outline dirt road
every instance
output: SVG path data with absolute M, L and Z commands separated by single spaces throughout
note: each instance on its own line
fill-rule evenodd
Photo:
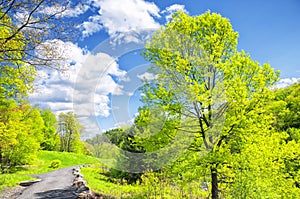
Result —
M 25 189 L 23 192 L 17 199 L 55 199 L 74 199 L 76 198 L 75 189 L 72 185 L 74 177 L 72 173 L 72 169 L 76 167 L 67 167 L 69 168 L 65 168 L 58 170 L 38 175 L 34 175 L 34 177 L 41 179 L 41 181 L 34 184 Z

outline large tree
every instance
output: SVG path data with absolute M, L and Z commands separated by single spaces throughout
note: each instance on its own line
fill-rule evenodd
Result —
M 238 33 L 234 31 L 228 19 L 224 18 L 219 14 L 207 12 L 199 16 L 192 17 L 182 12 L 175 13 L 170 22 L 154 34 L 150 42 L 146 46 L 144 57 L 152 63 L 151 71 L 155 74 L 156 79 L 146 82 L 144 89 L 145 96 L 144 101 L 150 106 L 158 104 L 163 107 L 169 118 L 181 118 L 181 123 L 177 130 L 194 134 L 198 137 L 191 147 L 200 151 L 207 152 L 208 160 L 206 165 L 210 168 L 211 182 L 211 194 L 213 199 L 219 198 L 219 174 L 218 170 L 226 162 L 222 154 L 227 143 L 234 139 L 242 128 L 246 127 L 247 120 L 250 120 L 253 115 L 263 115 L 263 107 L 268 99 L 272 97 L 269 87 L 277 80 L 278 76 L 268 64 L 261 64 L 251 59 L 247 53 L 237 51 L 237 45 Z
M 0 82 L 1 86 L 0 93 L 0 99 L 1 101 L 13 98 L 14 100 L 20 99 L 27 95 L 30 90 L 32 90 L 32 83 L 34 79 L 35 75 L 35 71 L 33 67 L 27 64 L 23 61 L 24 53 L 21 53 L 24 49 L 26 45 L 23 40 L 24 36 L 21 32 L 18 32 L 13 40 L 9 40 L 5 42 L 3 39 L 0 39 Z M 5 25 L 0 26 L 0 37 L 3 38 L 9 37 L 11 33 L 11 29 L 8 27 L 12 25 L 12 19 L 3 15 L 1 20 Z M 1 11 L 0 9 L 0 14 L 2 14 Z M 13 48 L 14 50 L 10 50 Z

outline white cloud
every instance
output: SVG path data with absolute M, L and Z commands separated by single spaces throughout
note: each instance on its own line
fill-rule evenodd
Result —
M 138 78 L 142 80 L 152 80 L 156 78 L 154 74 L 153 73 L 145 72 L 145 73 L 137 75 Z
M 119 78 L 119 82 L 130 82 L 131 80 L 129 76 L 125 75 L 121 78 Z
M 60 17 L 76 17 L 80 15 L 85 13 L 90 7 L 89 6 L 85 4 L 80 3 L 75 6 L 76 7 L 71 7 L 69 4 L 67 7 L 63 6 L 60 4 L 55 4 L 51 6 L 46 6 L 42 9 L 39 11 L 44 14 L 51 15 L 61 12 L 61 13 L 57 15 Z
M 68 7 L 66 11 L 61 14 L 65 17 L 76 17 L 86 12 L 89 8 L 89 6 L 87 6 L 89 5 L 79 4 L 73 8 L 69 7 Z
M 83 30 L 84 37 L 93 34 L 96 30 L 98 28 L 103 26 L 105 28 L 109 35 L 113 36 L 118 33 L 122 33 L 130 31 L 136 31 L 148 29 L 157 29 L 161 25 L 154 20 L 160 17 L 159 12 L 159 8 L 153 3 L 142 0 L 92 0 L 92 6 L 98 9 L 98 14 L 89 18 L 88 22 L 83 22 L 82 26 Z
M 90 21 L 86 21 L 84 22 L 78 26 L 79 28 L 83 29 L 82 34 L 84 38 L 89 36 L 97 32 L 102 29 L 102 25 L 96 22 Z
M 188 13 L 188 11 L 186 10 L 184 5 L 176 4 L 174 4 L 168 7 L 160 13 L 165 14 L 166 14 L 165 19 L 166 17 L 166 21 L 168 21 L 172 18 L 172 14 L 175 12 L 179 11 L 180 10 L 186 13 Z
M 112 77 L 107 75 L 103 77 L 102 77 L 98 85 L 99 85 L 97 89 L 97 93 L 104 94 L 110 93 L 114 95 L 122 95 L 123 93 L 122 88 L 123 88 L 122 86 L 117 84 L 112 78 Z
M 289 86 L 295 83 L 300 82 L 300 78 L 296 78 L 294 77 L 292 78 L 285 78 L 278 81 L 274 87 L 277 88 L 284 88 Z
M 126 92 L 126 95 L 130 96 L 130 97 L 134 95 L 134 92 Z
M 122 86 L 116 83 L 118 78 L 123 78 L 126 74 L 126 72 L 119 69 L 119 65 L 117 64 L 115 59 L 107 54 L 103 53 L 92 54 L 86 50 L 79 47 L 73 43 L 60 41 L 58 40 L 54 42 L 48 41 L 48 43 L 57 45 L 57 49 L 64 51 L 65 59 L 59 63 L 69 70 L 62 72 L 45 68 L 38 70 L 39 77 L 36 81 L 36 91 L 29 97 L 31 104 L 38 104 L 42 107 L 51 109 L 55 113 L 59 114 L 60 112 L 75 111 L 80 118 L 89 118 L 94 115 L 95 116 L 108 117 L 111 109 L 109 104 L 110 102 L 108 95 L 113 94 L 115 95 L 123 93 Z M 85 120 L 89 122 L 94 120 Z
M 179 10 L 181 10 L 185 12 L 188 12 L 185 10 L 185 6 L 183 5 L 178 4 L 174 4 L 168 7 L 163 11 L 161 12 L 165 12 L 170 13 L 175 12 Z
M 81 138 L 85 139 L 86 138 L 90 138 L 101 132 L 103 132 L 103 129 L 100 129 L 99 124 L 98 126 L 97 121 L 95 117 L 89 116 L 91 117 L 79 117 L 78 119 L 81 125 L 84 126 L 85 134 L 81 135 Z

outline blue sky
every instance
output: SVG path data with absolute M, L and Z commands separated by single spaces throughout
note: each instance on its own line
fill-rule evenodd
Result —
M 114 127 L 128 124 L 137 111 L 137 107 L 142 104 L 138 101 L 140 93 L 137 89 L 141 83 L 140 78 L 151 78 L 151 74 L 146 72 L 148 65 L 140 55 L 142 44 L 127 47 L 125 42 L 136 42 L 135 38 L 127 34 L 128 31 L 154 30 L 165 24 L 171 13 L 179 9 L 193 16 L 202 14 L 208 10 L 216 12 L 229 19 L 235 31 L 239 32 L 239 41 L 238 48 L 250 53 L 251 57 L 261 63 L 269 62 L 276 70 L 281 70 L 281 86 L 286 86 L 300 79 L 300 1 L 296 0 L 253 0 L 249 1 L 227 0 L 188 0 L 184 1 L 166 0 L 162 1 L 128 0 L 91 0 L 83 4 L 71 6 L 65 15 L 65 19 L 75 23 L 77 27 L 78 37 L 71 42 L 55 41 L 59 48 L 68 58 L 60 64 L 69 70 L 62 74 L 55 71 L 47 70 L 39 71 L 40 77 L 36 82 L 36 92 L 30 96 L 31 102 L 45 108 L 49 108 L 56 113 L 74 110 L 81 119 L 82 124 L 87 127 L 88 135 L 95 134 Z M 117 49 L 113 49 L 113 42 L 124 42 L 117 45 Z M 47 8 L 44 12 L 51 12 L 51 8 Z

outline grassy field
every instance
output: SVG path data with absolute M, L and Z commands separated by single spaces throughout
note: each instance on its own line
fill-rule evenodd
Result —
M 5 187 L 14 186 L 18 185 L 21 181 L 33 179 L 30 175 L 31 174 L 37 174 L 46 172 L 54 170 L 54 169 L 49 167 L 49 166 L 53 160 L 60 160 L 61 164 L 60 163 L 59 168 L 61 168 L 75 165 L 88 164 L 97 163 L 98 159 L 89 156 L 78 154 L 64 152 L 44 151 L 40 151 L 37 159 L 33 164 L 20 167 L 13 168 L 10 172 L 11 173 L 5 173 L 0 175 L 0 190 L 4 189 Z
M 81 173 L 83 174 L 86 181 L 88 182 L 88 186 L 95 192 L 99 194 L 107 196 L 109 198 L 129 198 L 137 199 L 140 198 L 146 198 L 145 195 L 146 191 L 146 187 L 145 187 L 141 185 L 130 185 L 120 181 L 121 180 L 113 179 L 107 175 L 107 171 L 102 169 L 100 164 L 95 164 L 91 167 L 81 168 Z
M 102 169 L 102 165 L 98 164 L 95 164 L 90 167 L 82 168 L 81 171 L 90 188 L 95 192 L 102 195 L 106 196 L 106 198 L 123 199 L 143 199 L 154 198 L 158 199 L 187 198 L 194 198 L 200 199 L 207 198 L 208 192 L 204 191 L 199 187 L 199 183 L 192 182 L 192 181 L 184 185 L 176 184 L 171 184 L 164 180 L 159 180 L 153 176 L 151 178 L 151 173 L 144 178 L 142 177 L 143 182 L 138 182 L 140 183 L 130 185 L 120 179 L 117 179 L 110 176 L 108 170 Z

